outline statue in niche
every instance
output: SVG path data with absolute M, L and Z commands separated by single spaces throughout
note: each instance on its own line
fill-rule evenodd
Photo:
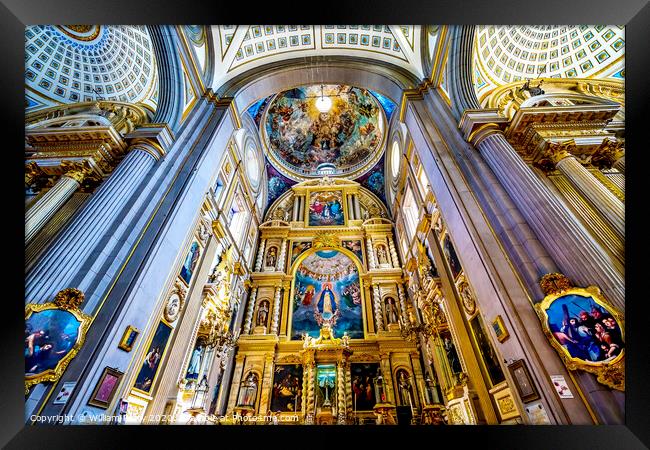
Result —
M 277 251 L 276 247 L 271 247 L 267 253 L 266 264 L 267 267 L 275 267 L 275 265 L 277 261 Z
M 397 375 L 399 398 L 401 407 L 407 405 L 412 406 L 411 391 L 411 387 L 408 373 L 404 369 L 400 369 Z
M 387 319 L 389 324 L 398 323 L 398 317 L 397 308 L 394 297 L 386 297 L 386 313 Z
M 242 384 L 240 389 L 238 405 L 241 406 L 247 406 L 254 407 L 257 394 L 258 382 L 258 378 L 256 374 L 251 371 Z
M 256 324 L 258 326 L 262 326 L 266 327 L 267 323 L 268 316 L 269 310 L 269 302 L 265 300 L 260 303 L 258 310 Z
M 199 371 L 200 371 L 202 355 L 203 348 L 199 343 L 195 348 L 192 353 L 190 360 L 189 366 L 185 378 L 188 380 L 194 380 L 198 379 Z
M 388 264 L 388 259 L 386 250 L 384 246 L 383 245 L 379 245 L 378 247 L 377 245 L 377 251 L 378 259 L 380 264 Z
M 452 373 L 457 374 L 462 372 L 462 368 L 461 366 L 459 357 L 453 342 L 449 336 L 444 336 L 443 344 Z

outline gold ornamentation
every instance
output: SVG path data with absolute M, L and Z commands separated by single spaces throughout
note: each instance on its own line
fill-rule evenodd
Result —
M 74 310 L 78 309 L 80 305 L 84 300 L 85 296 L 82 291 L 75 288 L 67 288 L 58 292 L 55 297 L 53 301 L 57 308 L 65 310 Z
M 542 290 L 546 295 L 556 294 L 560 293 L 569 289 L 573 286 L 569 279 L 564 275 L 560 273 L 550 273 L 545 275 L 541 278 L 539 283 Z
M 338 237 L 336 235 L 328 233 L 320 233 L 315 236 L 313 243 L 313 248 L 334 247 L 338 247 L 340 244 Z
M 53 301 L 41 304 L 27 304 L 25 308 L 25 322 L 34 314 L 48 310 L 61 310 L 66 311 L 73 315 L 79 323 L 77 338 L 75 343 L 65 356 L 59 361 L 53 369 L 48 369 L 38 374 L 25 376 L 25 395 L 29 394 L 29 389 L 33 386 L 43 382 L 55 382 L 61 377 L 70 362 L 78 353 L 84 342 L 86 333 L 91 322 L 91 317 L 83 313 L 79 308 L 84 299 L 84 295 L 80 290 L 73 288 L 66 288 L 58 292 Z
M 624 156 L 624 146 L 623 142 L 613 139 L 605 139 L 593 154 L 591 160 L 592 164 L 600 169 L 611 168 L 617 160 Z
M 511 397 L 507 396 L 509 397 L 505 397 L 498 399 L 499 408 L 501 413 L 505 415 L 506 414 L 513 412 L 516 410 L 515 405 Z
M 593 362 L 574 357 L 567 350 L 555 337 L 549 326 L 549 318 L 547 311 L 556 300 L 567 295 L 574 295 L 589 298 L 613 316 L 620 329 L 622 339 L 624 340 L 624 316 L 603 297 L 597 287 L 591 286 L 587 288 L 565 287 L 569 282 L 562 274 L 546 274 L 539 283 L 546 281 L 546 288 L 542 286 L 543 291 L 549 288 L 549 292 L 542 302 L 534 305 L 536 311 L 541 321 L 544 332 L 551 344 L 560 355 L 566 367 L 570 370 L 583 370 L 597 375 L 598 382 L 621 391 L 625 391 L 625 348 L 622 348 L 619 354 L 611 360 Z M 561 287 L 555 287 L 557 282 Z

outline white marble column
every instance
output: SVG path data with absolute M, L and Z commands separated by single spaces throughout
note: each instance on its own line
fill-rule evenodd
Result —
M 279 327 L 280 311 L 281 297 L 280 292 L 281 294 L 281 286 L 277 286 L 275 290 L 274 300 L 273 307 L 273 314 L 271 328 L 271 334 L 277 334 Z
M 257 294 L 257 287 L 252 287 L 251 292 L 249 296 L 245 320 L 244 325 L 243 334 L 250 334 L 252 327 L 253 318 L 256 300 Z
M 288 243 L 286 238 L 282 240 L 282 242 L 277 265 L 277 270 L 283 272 L 285 268 L 286 261 L 287 245 Z
M 115 226 L 114 222 L 120 215 L 138 189 L 157 160 L 154 151 L 145 144 L 138 143 L 127 155 L 114 172 L 97 190 L 61 233 L 57 239 L 26 276 L 25 285 L 25 302 L 41 303 L 50 301 L 58 291 L 69 286 L 73 277 L 77 275 L 80 268 L 95 249 L 95 243 L 99 240 Z
M 615 232 L 624 240 L 625 234 L 625 211 L 623 203 L 575 158 L 572 154 L 565 150 L 559 149 L 553 150 L 551 156 L 558 170 L 563 173 L 578 190 L 592 205 L 612 227 Z
M 399 260 L 395 245 L 392 236 L 389 236 L 388 239 L 389 245 L 389 249 L 391 257 L 393 268 L 400 268 Z
M 255 266 L 255 271 L 258 272 L 261 270 L 264 254 L 265 249 L 266 239 L 261 239 L 260 245 L 259 246 L 257 258 Z
M 358 195 L 354 195 L 353 199 L 353 203 L 355 212 L 355 215 L 357 219 L 361 219 L 362 218 L 359 200 L 358 197 Z
M 83 172 L 74 170 L 62 175 L 52 188 L 51 188 L 26 212 L 25 219 L 25 244 L 31 241 L 42 228 L 80 186 L 84 176 Z
M 399 301 L 401 312 L 400 316 L 403 324 L 407 325 L 409 323 L 408 312 L 407 308 L 406 303 L 405 295 L 403 287 L 401 283 L 398 283 L 397 286 Z
M 600 248 L 586 230 L 561 201 L 539 178 L 523 160 L 500 132 L 496 132 L 487 135 L 476 144 L 481 154 L 516 205 L 541 242 L 563 272 L 573 279 L 576 283 L 584 285 L 594 284 L 599 286 L 616 307 L 625 308 L 625 285 L 623 277 L 614 267 L 604 250 Z
M 384 331 L 384 327 L 382 309 L 380 291 L 378 284 L 373 284 L 373 298 L 375 319 L 377 331 Z
M 369 236 L 367 239 L 367 244 L 366 248 L 368 256 L 368 262 L 371 270 L 376 268 L 376 262 L 374 253 L 374 249 L 372 244 L 372 240 Z

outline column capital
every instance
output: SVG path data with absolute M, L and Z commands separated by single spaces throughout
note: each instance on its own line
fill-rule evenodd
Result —
M 173 143 L 174 139 L 174 134 L 166 123 L 151 123 L 149 124 L 144 124 L 126 136 L 125 137 L 130 147 L 137 147 L 151 154 L 157 161 L 165 156 Z
M 481 141 L 487 137 L 496 133 L 502 133 L 508 122 L 508 118 L 504 116 L 496 109 L 468 109 L 463 112 L 459 122 L 459 127 L 465 140 L 476 146 Z
M 88 160 L 78 161 L 64 161 L 61 162 L 60 167 L 62 171 L 62 176 L 70 178 L 74 180 L 81 185 L 85 179 L 92 178 L 99 182 L 102 178 L 95 174 Z
M 576 144 L 574 140 L 568 140 L 560 142 L 550 142 L 545 152 L 544 151 L 544 156 L 551 161 L 556 165 L 565 158 L 572 157 L 576 149 Z
M 624 143 L 616 139 L 605 138 L 603 141 L 591 157 L 591 163 L 595 166 L 601 169 L 610 168 L 619 160 L 625 156 L 625 152 Z

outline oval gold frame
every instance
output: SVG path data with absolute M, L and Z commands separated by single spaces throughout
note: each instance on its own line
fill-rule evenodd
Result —
M 575 295 L 591 299 L 612 314 L 619 325 L 623 342 L 625 342 L 624 323 L 624 315 L 619 311 L 601 295 L 600 290 L 593 285 L 586 288 L 578 288 L 574 287 L 547 295 L 540 303 L 533 305 L 542 323 L 543 330 L 548 340 L 561 357 L 566 367 L 570 370 L 583 370 L 597 375 L 597 381 L 614 389 L 625 391 L 625 347 L 617 357 L 610 361 L 590 362 L 571 356 L 566 348 L 561 345 L 553 335 L 548 323 L 549 318 L 547 311 L 557 299 L 570 295 Z

